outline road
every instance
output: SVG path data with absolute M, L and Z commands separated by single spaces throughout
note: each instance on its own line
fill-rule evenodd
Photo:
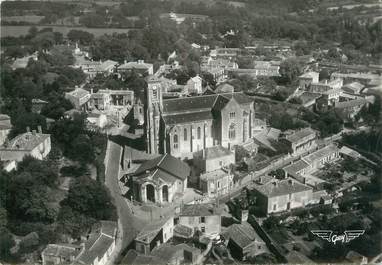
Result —
M 109 140 L 108 145 L 108 159 L 106 167 L 106 171 L 105 184 L 108 187 L 113 198 L 118 212 L 119 222 L 119 230 L 121 230 L 117 239 L 115 258 L 132 242 L 138 232 L 134 229 L 136 220 L 131 212 L 129 207 L 124 198 L 122 197 L 118 183 L 119 179 L 120 165 L 120 160 L 122 152 L 122 147 L 119 145 Z

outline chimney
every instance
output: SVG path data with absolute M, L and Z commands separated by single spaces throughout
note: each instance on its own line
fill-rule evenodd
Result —
M 248 216 L 249 212 L 248 210 L 242 210 L 241 213 L 241 223 L 246 222 L 248 220 Z
M 29 133 L 31 131 L 29 126 L 27 126 L 26 129 L 27 132 Z
M 262 184 L 262 177 L 260 176 L 258 180 L 259 183 Z
M 127 64 L 127 60 L 125 58 L 124 63 L 125 64 Z
M 144 60 L 138 60 L 138 64 L 143 64 L 144 62 Z
M 93 94 L 94 90 L 93 92 L 93 88 L 90 89 L 90 94 Z
M 36 130 L 32 130 L 32 134 L 35 135 L 36 135 Z
M 306 184 L 306 178 L 304 176 L 302 183 L 305 184 Z
M 38 133 L 42 134 L 42 129 L 41 125 L 38 125 L 37 129 L 38 127 Z

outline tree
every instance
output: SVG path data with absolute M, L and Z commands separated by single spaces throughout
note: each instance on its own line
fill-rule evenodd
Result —
M 284 61 L 280 64 L 280 68 L 279 72 L 281 76 L 281 82 L 289 84 L 293 83 L 297 78 L 297 77 L 301 75 L 301 68 L 300 64 L 297 60 L 292 58 L 293 59 L 288 59 Z
M 94 152 L 94 148 L 88 136 L 84 134 L 79 134 L 73 141 L 71 145 L 71 149 L 68 153 L 69 157 L 73 159 L 79 161 L 83 163 L 89 163 L 93 162 L 95 157 Z
M 98 220 L 114 220 L 116 216 L 115 207 L 112 203 L 110 195 L 106 187 L 102 184 L 88 177 L 82 177 L 76 178 L 74 182 L 70 186 L 67 198 L 62 202 L 62 205 L 70 207 L 74 211 L 79 212 L 89 217 L 94 218 Z
M 10 249 L 15 245 L 15 242 L 12 236 L 6 228 L 1 228 L 0 231 L 0 260 L 2 260 L 6 261 L 10 259 L 11 255 Z
M 46 129 L 46 121 L 45 117 L 39 114 L 28 112 L 26 112 L 21 115 L 15 116 L 18 117 L 14 120 L 13 125 L 13 127 L 10 134 L 10 138 L 12 138 L 22 133 L 26 132 L 27 127 L 28 127 L 32 130 L 37 130 L 37 126 L 41 126 L 43 131 L 47 130 Z
M 67 35 L 68 39 L 72 41 L 73 42 L 77 42 L 82 45 L 86 45 L 86 46 L 91 44 L 94 38 L 94 35 L 86 31 L 72 29 L 72 30 L 69 31 Z

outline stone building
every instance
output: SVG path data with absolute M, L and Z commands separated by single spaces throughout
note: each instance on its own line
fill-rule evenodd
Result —
M 139 60 L 136 62 L 127 62 L 125 61 L 124 63 L 117 67 L 117 71 L 120 72 L 136 71 L 137 72 L 140 74 L 145 75 L 153 75 L 153 64 L 147 63 L 143 61 L 145 60 Z
M 234 185 L 233 176 L 229 170 L 220 168 L 222 169 L 217 169 L 213 171 L 208 172 L 201 175 L 199 181 L 199 189 L 205 194 L 210 197 L 216 197 L 224 195 L 229 193 L 232 189 Z
M 77 110 L 86 110 L 87 108 L 87 102 L 88 102 L 90 98 L 90 94 L 88 91 L 81 88 L 76 87 L 73 91 L 65 93 L 65 98 L 69 100 Z
M 151 202 L 160 204 L 171 203 L 178 196 L 182 196 L 186 189 L 187 185 L 187 180 L 190 174 L 190 169 L 188 165 L 180 160 L 168 154 L 166 154 L 145 162 L 133 173 L 127 176 L 127 184 L 132 191 L 132 195 L 135 200 L 142 202 Z
M 11 140 L 5 145 L 0 148 L 0 161 L 14 161 L 18 162 L 22 161 L 25 156 L 29 155 L 37 159 L 41 160 L 45 158 L 49 153 L 51 149 L 51 143 L 50 134 L 43 134 L 40 125 L 37 133 L 34 129 L 31 133 L 29 130 L 25 133 L 21 134 L 17 136 Z
M 194 153 L 193 156 L 193 163 L 200 173 L 203 173 L 213 171 L 219 169 L 223 167 L 227 167 L 231 164 L 235 164 L 235 153 L 228 149 L 221 146 L 212 146 L 214 147 L 209 147 Z
M 190 204 L 188 205 L 184 205 L 181 211 L 178 224 L 191 228 L 193 232 L 200 231 L 203 235 L 207 236 L 212 236 L 220 234 L 221 230 L 221 213 L 215 207 L 213 204 Z
M 193 94 L 193 93 L 197 94 L 201 94 L 202 92 L 202 79 L 198 74 L 197 76 L 190 78 L 187 82 L 184 88 L 186 94 Z
M 148 80 L 145 126 L 147 139 L 147 151 L 150 153 L 169 153 L 175 157 L 186 158 L 191 158 L 194 152 L 216 145 L 220 145 L 229 148 L 246 142 L 253 134 L 253 125 L 255 116 L 253 99 L 242 93 L 235 93 L 208 95 L 170 99 L 163 99 L 159 81 L 152 80 Z
M 273 179 L 264 183 L 260 181 L 254 186 L 254 190 L 256 193 L 256 200 L 257 204 L 260 208 L 262 213 L 266 214 L 275 213 L 279 212 L 286 211 L 296 208 L 303 207 L 311 202 L 313 194 L 313 188 L 299 182 L 291 178 L 287 178 L 282 180 Z
M 11 120 L 9 116 L 4 114 L 0 114 L 0 147 L 5 142 L 8 136 L 8 135 L 12 128 Z
M 281 141 L 288 145 L 291 154 L 298 154 L 303 153 L 316 147 L 316 137 L 317 139 L 316 133 L 313 129 L 309 128 L 304 128 L 296 131 L 291 134 L 285 136 L 285 138 L 282 138 Z

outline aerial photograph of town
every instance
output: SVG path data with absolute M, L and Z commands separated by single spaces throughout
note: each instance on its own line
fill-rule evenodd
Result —
M 0 0 L 0 265 L 141 265 L 342 264 L 382 264 L 382 0 L 14 0 Z

